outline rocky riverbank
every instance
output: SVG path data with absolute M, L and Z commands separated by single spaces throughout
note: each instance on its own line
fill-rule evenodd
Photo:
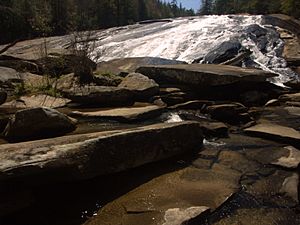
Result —
M 10 49 L 8 55 L 0 55 L 0 129 L 2 133 L 0 141 L 0 224 L 13 225 L 122 225 L 139 225 L 228 224 L 296 225 L 300 224 L 299 203 L 300 126 L 300 111 L 299 74 L 283 86 L 273 84 L 281 75 L 252 66 L 250 55 L 235 39 L 222 44 L 203 58 L 208 64 L 199 64 L 196 57 L 192 65 L 181 61 L 149 57 L 133 57 L 97 63 L 80 54 L 70 54 L 68 50 L 51 48 L 50 54 L 42 58 L 30 57 L 31 51 L 25 48 L 22 56 L 22 42 Z M 289 67 L 297 73 L 299 53 L 299 29 L 294 29 L 298 22 L 281 15 L 265 16 L 265 23 L 276 25 L 278 30 L 269 30 L 256 25 L 248 27 L 247 35 L 262 44 L 270 34 L 280 35 L 285 44 L 284 53 Z M 24 43 L 35 45 L 34 41 L 28 41 Z

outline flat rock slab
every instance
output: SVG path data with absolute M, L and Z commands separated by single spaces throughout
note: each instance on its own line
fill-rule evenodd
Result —
M 134 101 L 134 92 L 128 89 L 116 87 L 110 86 L 112 87 L 106 86 L 84 86 L 80 87 L 72 87 L 74 88 L 60 90 L 65 96 L 73 101 L 73 102 L 85 105 L 105 106 L 114 105 L 122 106 L 127 105 L 132 105 Z
M 180 64 L 185 63 L 182 61 L 172 60 L 155 57 L 129 57 L 131 58 L 127 58 L 115 59 L 110 61 L 104 62 L 99 63 L 97 67 L 97 72 L 100 73 L 105 73 L 110 72 L 116 74 L 125 73 L 123 74 L 128 74 L 134 72 L 135 72 L 135 70 L 141 66 L 146 65 L 163 65 L 176 64 Z
M 287 142 L 295 146 L 300 146 L 300 132 L 292 128 L 275 124 L 269 123 L 262 123 L 264 124 L 259 124 L 249 128 L 245 129 L 245 132 L 251 135 L 268 138 L 276 141 L 280 141 Z
M 268 78 L 274 77 L 278 75 L 269 73 L 262 70 L 252 69 L 248 69 L 239 67 L 224 65 L 200 64 L 179 64 L 177 65 L 154 65 L 144 66 L 137 69 L 136 72 L 141 73 L 156 81 L 159 84 L 171 84 L 194 85 L 204 87 L 211 86 L 215 86 L 226 85 L 241 81 L 246 82 L 264 82 Z
M 112 120 L 116 120 L 122 122 L 140 121 L 148 119 L 153 118 L 160 115 L 163 111 L 163 108 L 155 105 L 149 105 L 151 106 L 137 107 L 117 108 L 108 110 L 104 110 L 91 112 L 86 112 L 74 111 L 69 115 L 75 117 L 92 118 L 107 119 Z
M 38 94 L 38 95 L 27 96 L 23 96 L 19 99 L 4 103 L 1 107 L 2 108 L 16 108 L 21 109 L 37 107 L 44 107 L 57 108 L 64 107 L 69 103 L 72 101 L 66 98 L 54 97 L 42 94 Z
M 135 225 L 139 224 L 148 225 L 181 225 L 177 221 L 187 222 L 187 216 L 191 218 L 191 214 L 195 214 L 195 209 L 203 209 L 198 211 L 198 215 L 209 208 L 215 209 L 225 202 L 238 188 L 238 182 L 240 174 L 224 167 L 214 167 L 210 170 L 192 168 L 187 168 L 160 176 L 144 184 L 125 195 L 106 205 L 98 212 L 98 216 L 92 218 L 84 224 L 87 225 Z M 173 211 L 177 211 L 177 216 L 174 215 Z M 173 219 L 173 223 L 170 222 L 171 216 Z
M 203 138 L 201 129 L 198 123 L 194 122 L 181 122 L 183 123 L 161 124 L 157 124 L 133 129 L 84 134 L 67 136 L 37 141 L 14 144 L 5 144 L 0 146 L 0 182 L 15 177 L 21 177 L 26 180 L 25 176 L 41 175 L 42 176 L 34 182 L 40 183 L 44 173 L 48 174 L 45 178 L 46 182 L 54 181 L 86 179 L 101 175 L 113 173 L 142 165 L 151 162 L 156 161 L 187 152 L 199 151 L 202 145 Z

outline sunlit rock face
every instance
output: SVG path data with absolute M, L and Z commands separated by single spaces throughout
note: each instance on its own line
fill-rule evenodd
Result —
M 282 57 L 284 44 L 274 26 L 268 23 L 263 16 L 229 15 L 223 15 L 221 16 L 214 15 L 208 16 L 181 18 L 153 23 L 141 24 L 137 24 L 121 27 L 115 27 L 106 30 L 87 32 L 87 38 L 84 34 L 80 34 L 79 37 L 90 41 L 90 57 L 97 62 L 107 61 L 120 58 L 135 57 L 157 57 L 174 60 L 178 60 L 190 63 L 194 62 L 201 63 L 205 63 L 205 56 L 214 51 L 219 51 L 218 48 L 224 42 L 232 41 L 241 46 L 241 50 L 249 50 L 252 52 L 250 56 L 250 62 L 244 62 L 243 66 L 248 67 L 257 67 L 267 71 L 276 73 L 280 75 L 276 80 L 271 80 L 275 83 L 281 84 L 294 77 L 295 73 L 287 68 L 287 63 Z M 39 43 L 43 41 L 38 39 L 33 41 L 26 41 L 27 48 L 23 49 L 25 44 L 19 43 L 6 53 L 19 57 L 28 56 L 30 58 L 34 57 L 31 49 L 38 47 Z M 47 40 L 49 52 L 63 52 L 69 48 L 72 35 L 60 37 L 52 37 Z

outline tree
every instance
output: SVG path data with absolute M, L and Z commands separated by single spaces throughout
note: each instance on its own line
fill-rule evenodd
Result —
M 208 15 L 212 14 L 213 6 L 213 1 L 211 0 L 202 0 L 201 9 L 200 7 L 199 14 L 202 15 Z

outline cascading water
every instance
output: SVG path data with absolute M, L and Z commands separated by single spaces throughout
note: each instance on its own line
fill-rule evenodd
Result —
M 281 56 L 282 50 L 284 45 L 275 29 L 269 25 L 263 25 L 262 16 L 228 15 L 222 16 L 207 16 L 175 19 L 171 22 L 162 22 L 146 24 L 139 24 L 109 29 L 104 31 L 100 31 L 95 34 L 96 40 L 94 44 L 94 50 L 91 57 L 98 62 L 127 57 L 157 57 L 183 61 L 190 63 L 197 59 L 201 59 L 209 52 L 223 42 L 234 39 L 238 39 L 244 48 L 250 49 L 252 53 L 251 57 L 258 67 L 281 75 L 272 82 L 279 83 L 283 83 L 296 75 L 290 69 L 286 68 L 286 62 Z M 258 43 L 246 34 L 247 28 L 254 23 L 268 30 L 266 37 L 264 50 L 262 51 Z

